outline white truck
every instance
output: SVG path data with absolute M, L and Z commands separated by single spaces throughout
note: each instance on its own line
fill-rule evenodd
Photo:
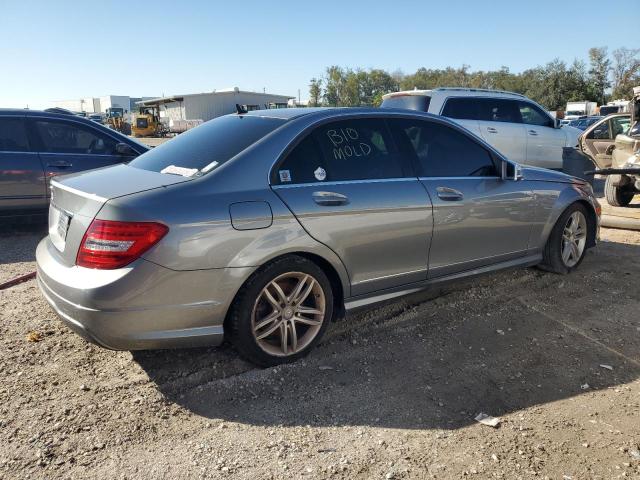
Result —
M 577 119 L 584 116 L 591 116 L 597 114 L 597 102 L 583 101 L 579 101 L 575 102 L 568 102 L 566 106 L 564 120 L 572 120 Z

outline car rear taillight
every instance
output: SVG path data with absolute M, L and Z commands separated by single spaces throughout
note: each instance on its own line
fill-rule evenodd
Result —
M 79 249 L 76 260 L 76 265 L 88 268 L 99 269 L 114 269 L 122 267 L 137 259 L 165 236 L 169 229 L 165 224 L 151 222 L 126 222 L 102 220 L 94 220 L 85 234 Z

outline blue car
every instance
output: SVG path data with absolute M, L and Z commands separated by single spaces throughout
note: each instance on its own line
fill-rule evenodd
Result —
M 113 130 L 81 117 L 56 111 L 36 111 L 16 109 L 0 109 L 0 218 L 46 218 L 50 193 L 49 182 L 52 177 L 127 162 L 148 150 L 146 146 Z

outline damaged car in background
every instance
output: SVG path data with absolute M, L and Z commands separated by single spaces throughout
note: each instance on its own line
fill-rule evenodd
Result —
M 588 128 L 580 138 L 579 145 L 580 150 L 589 157 L 597 168 L 596 174 L 606 176 L 605 191 L 605 196 L 608 203 L 613 206 L 624 207 L 630 204 L 636 194 L 640 193 L 640 87 L 634 87 L 634 96 L 630 104 L 630 113 L 612 114 Z

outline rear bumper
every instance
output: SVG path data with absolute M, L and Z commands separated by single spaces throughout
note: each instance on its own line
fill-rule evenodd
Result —
M 220 345 L 224 337 L 223 324 L 226 313 L 238 289 L 252 272 L 253 268 L 236 268 L 189 271 L 173 271 L 140 258 L 125 268 L 114 270 L 93 270 L 75 266 L 69 267 L 61 264 L 49 250 L 55 248 L 46 237 L 38 246 L 36 253 L 38 285 L 47 301 L 65 324 L 88 341 L 113 350 L 136 350 Z

